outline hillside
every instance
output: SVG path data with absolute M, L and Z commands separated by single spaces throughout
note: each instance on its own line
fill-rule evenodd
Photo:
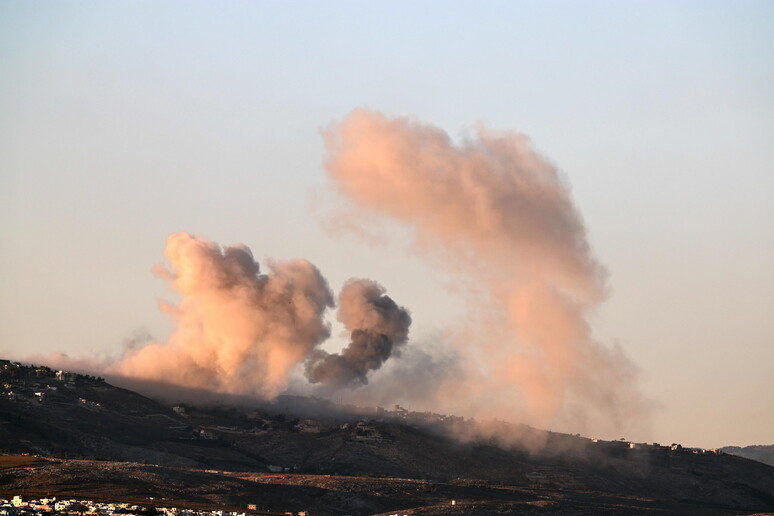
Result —
M 285 398 L 272 405 L 202 407 L 187 405 L 173 408 L 96 378 L 0 361 L 0 447 L 7 454 L 30 453 L 45 458 L 33 465 L 9 467 L 1 472 L 0 485 L 5 490 L 54 491 L 65 494 L 92 490 L 92 494 L 121 493 L 124 497 L 177 496 L 190 502 L 238 505 L 257 500 L 270 509 L 282 510 L 280 501 L 292 499 L 315 514 L 360 514 L 413 509 L 423 514 L 460 513 L 471 504 L 449 507 L 443 500 L 462 499 L 483 504 L 475 513 L 532 509 L 551 512 L 644 512 L 679 513 L 692 512 L 728 514 L 774 511 L 774 468 L 745 458 L 697 450 L 615 442 L 607 442 L 513 426 L 506 428 L 545 442 L 538 452 L 517 446 L 501 447 L 486 438 L 462 443 L 448 436 L 452 430 L 469 429 L 475 422 L 432 414 L 417 414 L 401 410 L 373 412 L 370 416 L 333 410 L 328 404 L 311 399 Z M 184 485 L 197 485 L 196 493 L 179 488 Z
M 758 461 L 771 466 L 774 466 L 774 445 L 754 445 L 745 447 L 731 446 L 721 448 L 722 452 Z

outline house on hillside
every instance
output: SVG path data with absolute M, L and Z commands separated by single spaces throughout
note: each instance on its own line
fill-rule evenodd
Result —
M 366 420 L 361 420 L 356 424 L 354 431 L 354 437 L 356 441 L 365 442 L 380 442 L 385 440 L 380 431 Z
M 393 414 L 400 415 L 406 415 L 408 412 L 408 410 L 404 408 L 397 404 L 396 403 L 393 407 Z
M 49 377 L 51 372 L 50 368 L 44 367 L 40 367 L 36 369 L 31 373 L 36 377 L 41 378 Z
M 56 380 L 64 383 L 69 386 L 75 385 L 77 377 L 77 374 L 70 372 L 60 370 L 55 373 Z

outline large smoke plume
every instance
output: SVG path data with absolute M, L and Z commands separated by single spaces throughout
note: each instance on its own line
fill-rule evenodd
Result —
M 339 296 L 339 305 L 338 318 L 351 334 L 351 341 L 341 354 L 330 354 L 319 349 L 307 363 L 307 376 L 312 383 L 321 383 L 338 388 L 352 384 L 367 384 L 366 376 L 369 371 L 379 369 L 386 360 L 407 340 L 411 317 L 406 309 L 398 306 L 389 296 L 385 295 L 383 287 L 374 281 L 358 279 L 349 281 L 343 288 Z
M 160 267 L 156 274 L 170 281 L 182 299 L 178 306 L 162 304 L 162 309 L 177 318 L 176 328 L 166 343 L 151 342 L 138 349 L 129 349 L 125 357 L 107 368 L 109 373 L 225 393 L 254 394 L 270 399 L 285 390 L 291 369 L 308 358 L 315 360 L 319 380 L 341 388 L 356 380 L 365 384 L 367 372 L 380 366 L 391 354 L 392 346 L 406 342 L 410 320 L 408 314 L 383 293 L 383 288 L 370 280 L 351 280 L 341 292 L 339 317 L 353 333 L 352 343 L 341 356 L 335 355 L 337 368 L 326 367 L 313 352 L 331 333 L 324 317 L 326 310 L 334 305 L 328 284 L 316 267 L 304 260 L 270 262 L 268 274 L 260 274 L 260 267 L 247 247 L 240 245 L 222 248 L 217 244 L 184 232 L 168 237 L 165 254 L 172 271 Z
M 129 348 L 120 360 L 98 367 L 105 373 L 215 392 L 273 397 L 284 391 L 295 368 L 303 363 L 307 380 L 323 393 L 339 392 L 345 399 L 362 403 L 412 403 L 419 408 L 481 418 L 497 418 L 557 429 L 612 434 L 647 411 L 635 385 L 636 369 L 620 350 L 594 340 L 586 317 L 604 299 L 606 274 L 590 250 L 584 225 L 567 186 L 553 165 L 534 151 L 526 137 L 513 133 L 496 133 L 481 129 L 458 145 L 441 130 L 408 118 L 389 118 L 377 112 L 358 110 L 325 133 L 329 156 L 325 166 L 335 187 L 349 202 L 347 224 L 358 234 L 369 234 L 371 229 L 356 224 L 382 217 L 398 221 L 414 234 L 414 251 L 449 270 L 455 291 L 469 293 L 469 311 L 458 327 L 407 346 L 410 314 L 391 299 L 377 282 L 363 279 L 348 280 L 338 298 L 338 318 L 349 333 L 350 343 L 338 354 L 318 348 L 331 334 L 325 317 L 335 300 L 325 279 L 314 265 L 304 260 L 270 262 L 263 274 L 249 249 L 242 245 L 227 247 L 184 233 L 170 235 L 165 252 L 169 266 L 156 272 L 171 283 L 182 299 L 177 306 L 162 304 L 162 309 L 176 319 L 176 327 L 167 342 L 146 342 Z
M 112 367 L 112 373 L 232 393 L 251 390 L 265 397 L 275 396 L 285 388 L 289 370 L 329 336 L 329 329 L 322 319 L 323 312 L 334 302 L 326 281 L 315 267 L 306 260 L 272 262 L 269 274 L 260 275 L 259 266 L 246 246 L 221 247 L 216 244 L 181 232 L 168 237 L 165 256 L 173 270 L 160 269 L 158 274 L 170 280 L 182 299 L 178 306 L 161 305 L 163 309 L 177 318 L 177 326 L 167 343 L 151 343 L 128 354 L 124 359 Z
M 643 408 L 632 380 L 634 367 L 617 348 L 609 348 L 593 340 L 586 316 L 604 298 L 606 273 L 590 251 L 583 222 L 571 198 L 569 189 L 553 165 L 534 151 L 525 137 L 514 133 L 495 133 L 482 129 L 458 146 L 443 131 L 409 118 L 389 118 L 377 112 L 358 110 L 325 132 L 329 156 L 326 166 L 337 190 L 367 216 L 381 215 L 398 221 L 412 230 L 420 253 L 454 273 L 457 289 L 466 287 L 477 296 L 467 325 L 458 331 L 454 374 L 439 374 L 435 407 L 481 416 L 499 417 L 555 427 L 571 421 L 579 430 L 619 427 L 630 414 Z M 381 384 L 374 384 L 362 394 L 378 390 Z M 385 389 L 393 382 L 385 378 Z

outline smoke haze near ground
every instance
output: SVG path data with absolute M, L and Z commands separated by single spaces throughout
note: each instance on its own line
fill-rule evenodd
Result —
M 636 368 L 620 349 L 594 341 L 586 317 L 604 298 L 606 273 L 589 248 L 583 221 L 571 198 L 569 188 L 552 164 L 535 152 L 527 138 L 514 132 L 498 133 L 479 128 L 474 135 L 456 146 L 442 130 L 409 118 L 389 118 L 375 111 L 356 110 L 342 122 L 324 132 L 329 156 L 325 166 L 336 190 L 351 203 L 344 208 L 352 225 L 352 211 L 394 219 L 412 230 L 420 255 L 451 272 L 456 289 L 470 293 L 470 316 L 452 338 L 457 358 L 453 367 L 432 368 L 405 375 L 404 382 L 426 383 L 427 370 L 436 376 L 434 407 L 448 412 L 521 421 L 545 427 L 567 426 L 581 430 L 614 431 L 647 419 L 647 406 L 635 384 Z M 365 394 L 380 389 L 376 382 Z M 390 377 L 381 376 L 387 389 Z

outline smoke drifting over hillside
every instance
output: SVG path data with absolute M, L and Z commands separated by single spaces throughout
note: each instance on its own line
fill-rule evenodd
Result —
M 314 351 L 331 333 L 324 317 L 327 309 L 334 306 L 333 297 L 326 281 L 317 268 L 306 260 L 281 261 L 270 263 L 268 273 L 263 275 L 249 248 L 241 245 L 221 248 L 218 244 L 184 233 L 169 236 L 164 254 L 172 270 L 159 267 L 156 274 L 170 281 L 182 299 L 178 306 L 162 305 L 162 309 L 177 319 L 177 325 L 167 343 L 151 342 L 137 349 L 128 349 L 124 358 L 108 367 L 107 373 L 233 394 L 254 394 L 271 399 L 286 389 L 291 369 L 308 358 L 312 361 L 315 379 L 339 388 L 357 382 L 365 384 L 367 371 L 378 368 L 390 355 L 393 346 L 402 344 L 407 339 L 410 316 L 386 296 L 381 286 L 371 280 L 351 280 L 341 292 L 339 317 L 353 333 L 352 342 L 342 355 L 328 355 L 324 361 Z
M 593 339 L 585 316 L 604 298 L 606 273 L 590 251 L 583 222 L 558 171 L 532 149 L 526 137 L 513 133 L 495 133 L 479 129 L 474 137 L 456 146 L 443 131 L 407 118 L 392 119 L 374 111 L 358 110 L 325 133 L 329 157 L 326 166 L 337 190 L 364 214 L 386 216 L 411 228 L 419 251 L 434 264 L 443 264 L 455 276 L 455 288 L 477 293 L 474 315 L 456 337 L 457 360 L 453 367 L 436 372 L 439 385 L 434 405 L 459 413 L 514 419 L 547 426 L 571 419 L 575 426 L 616 427 L 644 407 L 633 384 L 634 366 L 618 349 L 609 349 Z M 374 384 L 361 395 L 377 392 L 381 384 Z M 389 377 L 384 379 L 385 389 L 392 385 Z
M 243 246 L 224 247 L 182 232 L 169 237 L 165 254 L 172 270 L 159 269 L 157 274 L 170 281 L 182 298 L 178 306 L 162 305 L 162 309 L 177 319 L 177 326 L 167 343 L 151 343 L 137 350 L 129 350 L 125 358 L 111 367 L 111 373 L 232 393 L 253 391 L 264 397 L 276 396 L 285 388 L 289 371 L 315 347 L 329 336 L 329 329 L 322 317 L 326 309 L 333 305 L 333 298 L 326 281 L 315 267 L 305 260 L 283 261 L 270 264 L 268 274 L 259 275 L 260 270 L 249 249 Z
M 373 280 L 349 280 L 340 293 L 338 318 L 351 334 L 351 341 L 341 354 L 330 354 L 321 350 L 316 351 L 314 355 L 307 363 L 307 376 L 311 382 L 340 387 L 351 384 L 363 384 L 368 383 L 366 376 L 369 371 L 379 369 L 386 360 L 407 340 L 411 317 L 405 308 L 401 308 L 388 296 L 384 294 L 384 289 Z
M 468 293 L 469 315 L 452 329 L 407 346 L 411 316 L 386 294 L 383 287 L 369 279 L 349 279 L 338 296 L 338 318 L 350 334 L 350 343 L 338 354 L 319 349 L 331 333 L 326 317 L 335 297 L 319 270 L 306 260 L 270 262 L 264 272 L 244 245 L 225 247 L 184 232 L 170 236 L 164 253 L 170 268 L 158 267 L 157 274 L 170 282 L 181 298 L 179 305 L 161 305 L 178 323 L 167 342 L 139 340 L 117 361 L 92 367 L 106 374 L 215 392 L 273 398 L 287 389 L 293 370 L 303 364 L 308 387 L 360 404 L 412 403 L 412 408 L 521 422 L 544 428 L 610 433 L 643 423 L 649 412 L 635 385 L 636 368 L 620 349 L 601 344 L 593 338 L 586 316 L 604 299 L 606 273 L 589 248 L 584 225 L 567 186 L 553 166 L 533 150 L 524 135 L 483 131 L 457 145 L 441 130 L 409 118 L 389 118 L 377 112 L 359 110 L 324 133 L 329 154 L 326 167 L 335 188 L 347 201 L 348 224 L 359 234 L 357 226 L 382 216 L 399 222 L 412 232 L 419 255 L 448 270 L 456 292 Z

